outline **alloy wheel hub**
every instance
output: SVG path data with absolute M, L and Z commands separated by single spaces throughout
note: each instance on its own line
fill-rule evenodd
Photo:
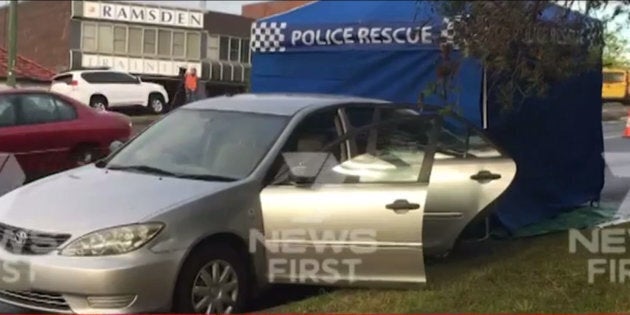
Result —
M 238 279 L 235 271 L 228 262 L 220 260 L 215 260 L 210 262 L 200 269 L 193 283 L 191 302 L 196 313 L 213 314 L 229 314 L 233 312 L 238 296 Z
M 163 111 L 162 110 L 163 105 L 161 101 L 157 100 L 155 100 L 152 102 L 152 106 L 154 110 L 154 111 L 159 112 Z

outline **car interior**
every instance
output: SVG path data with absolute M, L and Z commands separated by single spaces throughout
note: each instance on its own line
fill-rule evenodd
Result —
M 3 127 L 15 125 L 17 120 L 17 117 L 15 109 L 10 101 L 6 99 L 3 99 L 0 103 L 0 127 Z

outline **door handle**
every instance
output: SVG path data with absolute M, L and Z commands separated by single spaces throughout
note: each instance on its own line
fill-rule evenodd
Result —
M 477 181 L 481 182 L 485 182 L 500 179 L 502 175 L 494 173 L 486 170 L 482 170 L 475 174 L 470 177 L 470 178 Z
M 420 208 L 420 205 L 416 203 L 411 203 L 408 201 L 404 199 L 398 199 L 393 202 L 393 203 L 386 205 L 386 208 L 390 210 L 398 211 L 405 210 L 416 210 Z

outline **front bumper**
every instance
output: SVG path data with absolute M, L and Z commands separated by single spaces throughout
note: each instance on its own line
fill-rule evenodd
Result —
M 0 260 L 4 263 L 21 261 L 28 268 L 28 272 L 21 272 L 25 281 L 21 281 L 19 290 L 0 280 L 0 286 L 4 286 L 0 292 L 0 301 L 17 306 L 45 312 L 62 313 L 104 314 L 145 313 L 169 310 L 180 263 L 184 255 L 183 251 L 163 253 L 155 253 L 145 249 L 122 255 L 101 257 L 72 257 L 60 256 L 56 252 L 46 255 L 36 256 L 14 255 L 0 248 Z

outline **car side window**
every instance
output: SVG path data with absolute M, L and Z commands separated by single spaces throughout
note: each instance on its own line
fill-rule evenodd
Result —
M 373 107 L 363 106 L 351 106 L 353 107 L 348 107 L 344 109 L 347 118 L 350 124 L 354 128 L 359 128 L 367 125 L 372 123 L 375 119 L 375 115 L 377 111 L 377 109 Z
M 440 134 L 437 145 L 436 159 L 463 158 L 485 158 L 502 157 L 503 155 L 481 132 L 462 120 L 452 117 L 444 117 Z
M 432 118 L 416 115 L 411 115 L 388 119 L 383 119 L 373 126 L 357 132 L 351 139 L 367 139 L 367 141 L 356 141 L 356 150 L 350 158 L 334 168 L 335 172 L 355 177 L 357 183 L 411 183 L 420 181 L 423 164 L 425 160 L 425 153 L 429 151 L 430 135 L 434 122 Z
M 313 176 L 312 182 L 323 184 L 395 183 L 414 183 L 420 181 L 423 167 L 425 153 L 429 144 L 429 134 L 433 128 L 434 121 L 429 117 L 420 116 L 416 113 L 403 115 L 389 115 L 390 119 L 376 120 L 376 123 L 370 123 L 371 119 L 364 119 L 361 127 L 352 126 L 346 134 L 327 143 L 320 143 L 317 149 L 304 151 L 284 148 L 282 155 L 285 159 L 285 174 L 295 173 L 289 170 L 295 168 L 315 168 L 307 173 Z M 347 156 L 336 154 L 334 150 L 343 150 L 349 144 L 355 148 Z M 282 179 L 276 178 L 276 183 L 289 183 L 286 178 Z M 366 110 L 361 109 L 364 115 Z
M 58 121 L 66 121 L 73 120 L 77 118 L 77 113 L 75 108 L 71 105 L 58 98 L 54 97 L 51 97 L 56 106 L 57 110 L 58 117 Z
M 125 73 L 116 72 L 108 73 L 111 80 L 110 83 L 129 84 L 135 84 L 137 83 L 137 79 L 132 76 Z
M 21 114 L 21 119 L 19 123 L 29 125 L 71 120 L 76 118 L 76 113 L 72 107 L 58 99 L 49 95 L 35 94 L 30 95 L 21 95 L 19 99 Z
M 350 124 L 349 129 L 354 129 L 364 127 L 368 125 L 382 121 L 397 119 L 404 119 L 408 117 L 417 117 L 420 113 L 407 108 L 378 107 L 361 105 L 351 105 L 344 108 L 344 114 Z M 359 134 L 349 140 L 349 145 L 353 153 L 356 149 L 356 147 L 366 146 L 369 142 L 372 146 L 376 142 L 372 141 L 375 136 L 375 130 Z
M 135 84 L 138 82 L 136 78 L 128 74 L 120 72 L 104 71 L 97 71 L 93 72 L 85 72 L 81 74 L 81 77 L 89 83 L 96 84 Z
M 314 166 L 313 172 L 317 172 L 321 169 L 314 165 L 318 163 L 331 163 L 325 161 L 339 161 L 346 158 L 346 149 L 343 143 L 335 143 L 339 138 L 342 133 L 340 119 L 337 113 L 337 109 L 312 114 L 304 119 L 295 129 L 285 144 L 280 154 L 269 172 L 268 181 L 277 184 L 287 184 L 289 181 L 289 176 L 291 168 L 306 166 Z M 321 176 L 326 176 L 325 171 Z
M 15 98 L 11 96 L 2 96 L 0 99 L 0 127 L 8 127 L 17 125 L 17 109 L 15 103 Z
M 107 78 L 103 72 L 83 72 L 85 73 L 81 73 L 81 77 L 87 82 L 93 84 L 97 84 L 108 83 Z

